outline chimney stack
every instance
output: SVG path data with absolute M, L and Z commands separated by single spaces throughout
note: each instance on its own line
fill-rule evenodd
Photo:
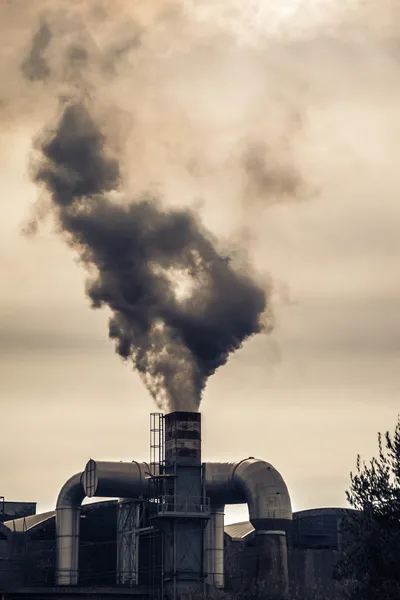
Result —
M 165 463 L 164 467 L 165 479 L 165 496 L 160 508 L 159 516 L 163 517 L 160 524 L 163 532 L 164 548 L 164 588 L 167 598 L 175 599 L 180 593 L 187 589 L 198 590 L 203 588 L 205 575 L 203 551 L 204 541 L 204 530 L 209 517 L 209 508 L 205 494 L 204 469 L 201 460 L 201 415 L 197 412 L 176 411 L 165 415 Z

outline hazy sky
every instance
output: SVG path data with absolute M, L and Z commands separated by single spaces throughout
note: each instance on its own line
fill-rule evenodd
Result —
M 350 470 L 354 468 L 357 452 L 369 459 L 376 451 L 376 432 L 394 428 L 399 409 L 400 369 L 400 206 L 398 195 L 400 180 L 400 48 L 393 24 L 399 21 L 389 2 L 278 2 L 254 0 L 241 7 L 242 2 L 188 2 L 183 10 L 179 2 L 59 2 L 70 11 L 60 19 L 55 2 L 4 1 L 0 8 L 3 45 L 0 65 L 0 354 L 0 383 L 2 426 L 0 441 L 0 493 L 8 500 L 38 501 L 40 510 L 53 508 L 59 489 L 70 475 L 83 469 L 89 457 L 101 460 L 147 460 L 149 455 L 149 413 L 156 409 L 138 376 L 117 357 L 107 334 L 107 310 L 91 311 L 85 296 L 85 273 L 48 219 L 33 237 L 21 233 L 40 191 L 29 179 L 33 140 L 57 113 L 57 96 L 81 85 L 93 97 L 107 132 L 121 151 L 127 190 L 133 194 L 142 189 L 158 190 L 172 204 L 197 204 L 207 226 L 219 237 L 221 246 L 246 250 L 262 277 L 273 283 L 274 333 L 254 338 L 209 380 L 202 402 L 204 460 L 232 461 L 253 455 L 271 462 L 286 480 L 295 510 L 324 506 L 344 506 Z M 40 17 L 48 19 L 53 39 L 42 55 L 51 73 L 45 80 L 27 81 L 20 68 L 32 53 L 32 38 L 39 26 Z M 62 62 L 66 49 L 78 43 L 89 49 L 86 66 Z M 227 512 L 230 519 L 246 513 L 241 509 Z M 256 168 L 247 159 L 255 148 Z

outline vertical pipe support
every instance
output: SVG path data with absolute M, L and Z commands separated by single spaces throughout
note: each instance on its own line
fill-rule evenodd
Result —
M 127 585 L 131 587 L 139 584 L 139 538 L 142 516 L 142 503 L 127 499 L 120 499 L 118 504 L 117 515 L 117 584 Z
M 224 588 L 224 513 L 225 505 L 211 505 L 210 510 L 210 517 L 205 530 L 205 547 L 204 551 L 205 557 L 205 568 L 207 575 L 206 584 L 218 588 Z
M 82 477 L 83 473 L 77 473 L 68 480 L 64 485 L 59 494 L 56 507 L 56 585 L 78 585 L 78 578 L 80 521 L 81 505 L 85 495 L 82 484 Z
M 286 532 L 282 530 L 260 530 L 255 532 L 256 556 L 256 578 L 258 582 L 264 583 L 275 593 L 283 595 L 285 597 L 289 591 L 288 555 Z

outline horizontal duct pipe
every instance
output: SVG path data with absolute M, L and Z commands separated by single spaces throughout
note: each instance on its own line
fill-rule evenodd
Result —
M 78 578 L 78 559 L 80 507 L 84 497 L 107 497 L 146 498 L 148 491 L 148 482 L 146 478 L 149 468 L 146 463 L 138 463 L 106 462 L 90 460 L 87 464 L 84 472 L 74 476 L 65 484 L 60 493 L 56 510 L 57 544 L 57 584 L 62 585 L 76 585 Z M 257 531 L 270 533 L 288 530 L 292 517 L 290 497 L 285 482 L 277 470 L 270 464 L 258 459 L 250 458 L 234 463 L 206 463 L 206 494 L 210 499 L 211 504 L 222 507 L 227 504 L 236 504 L 247 503 L 251 523 Z M 218 544 L 222 546 L 214 549 L 220 556 L 223 549 L 223 538 L 216 530 L 210 537 L 214 541 L 219 540 Z M 214 519 L 215 526 L 220 528 L 220 520 Z
M 122 497 L 137 498 L 147 496 L 148 477 L 150 476 L 148 463 L 143 462 L 141 463 L 134 461 L 127 463 L 121 462 L 95 461 L 91 458 L 85 468 L 82 483 L 86 497 Z

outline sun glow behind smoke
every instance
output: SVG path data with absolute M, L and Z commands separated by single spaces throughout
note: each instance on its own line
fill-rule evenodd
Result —
M 175 296 L 178 302 L 183 302 L 191 298 L 194 292 L 196 283 L 194 277 L 186 270 L 184 271 L 179 269 L 171 268 L 166 272 L 166 276 L 171 283 Z
M 158 263 L 152 263 L 151 268 L 152 272 L 157 276 L 165 280 L 167 283 L 173 296 L 178 303 L 184 303 L 192 298 L 195 291 L 199 286 L 201 277 L 201 262 L 197 266 L 199 270 L 195 273 L 188 268 L 182 268 L 171 266 L 166 268 Z M 192 252 L 193 256 L 196 253 Z
M 343 1 L 333 0 L 249 0 L 245 3 L 241 0 L 232 0 L 228 2 L 224 0 L 206 0 L 200 3 L 194 0 L 188 2 L 187 9 L 194 19 L 205 22 L 212 22 L 224 29 L 234 32 L 238 40 L 257 46 L 262 38 L 277 35 L 288 34 L 292 37 L 301 34 L 310 29 L 332 20 L 336 14 L 343 12 Z M 346 4 L 349 10 L 360 4 L 360 0 L 347 0 Z

